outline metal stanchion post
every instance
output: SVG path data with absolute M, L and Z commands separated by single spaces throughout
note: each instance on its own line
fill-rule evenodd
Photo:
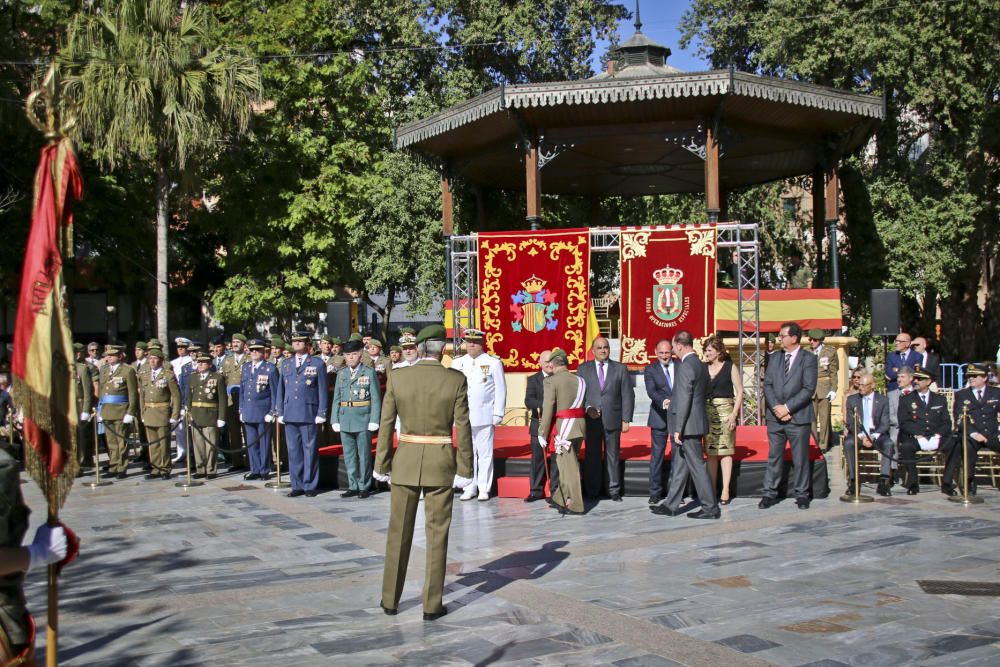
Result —
M 190 425 L 191 418 L 189 411 L 185 416 L 185 426 L 187 438 L 186 465 L 186 481 L 174 483 L 176 487 L 185 488 L 200 486 L 204 484 L 201 480 L 193 480 L 191 470 L 191 459 L 194 453 L 193 446 L 192 431 Z
M 282 481 L 281 476 L 280 451 L 280 442 L 281 424 L 275 421 L 275 450 L 276 472 L 276 479 L 273 481 L 266 482 L 264 487 L 277 490 L 291 487 L 289 482 Z
M 853 434 L 855 460 L 854 465 L 854 494 L 845 494 L 840 497 L 840 501 L 858 504 L 873 502 L 874 498 L 868 495 L 864 495 L 860 493 L 860 485 L 859 432 L 859 416 L 855 408 L 853 418 Z
M 93 488 L 111 485 L 113 483 L 109 480 L 102 480 L 100 473 L 99 451 L 98 432 L 97 411 L 95 410 L 92 418 L 94 430 L 94 455 L 95 477 L 94 481 L 85 483 L 84 485 Z
M 949 501 L 968 505 L 985 503 L 982 497 L 969 495 L 969 478 L 970 472 L 968 454 L 968 407 L 963 405 L 961 418 L 962 426 L 962 441 L 961 443 L 963 455 L 963 495 L 948 497 Z

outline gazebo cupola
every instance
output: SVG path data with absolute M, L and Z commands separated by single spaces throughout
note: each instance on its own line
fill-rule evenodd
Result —
M 667 60 L 671 54 L 671 49 L 658 43 L 643 33 L 641 29 L 642 24 L 637 0 L 635 14 L 635 34 L 610 53 L 609 70 L 596 75 L 592 80 L 600 80 L 610 78 L 636 78 L 657 77 L 683 72 L 667 64 Z

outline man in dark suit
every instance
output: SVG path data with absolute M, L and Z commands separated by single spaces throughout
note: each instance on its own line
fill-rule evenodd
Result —
M 693 339 L 690 333 L 683 330 L 674 335 L 673 348 L 679 359 L 669 411 L 669 422 L 673 436 L 673 446 L 671 472 L 667 498 L 664 502 L 651 508 L 654 514 L 674 516 L 678 513 L 689 478 L 693 481 L 702 509 L 687 516 L 699 519 L 719 519 L 721 514 L 713 486 L 707 472 L 702 449 L 702 438 L 709 431 L 706 403 L 710 380 L 706 365 L 702 363 L 693 349 Z
M 969 386 L 955 393 L 953 419 L 957 434 L 956 439 L 960 442 L 965 439 L 970 467 L 968 476 L 969 494 L 976 495 L 975 466 L 979 449 L 987 448 L 1000 454 L 1000 428 L 997 423 L 1000 416 L 1000 389 L 987 385 L 987 371 L 984 365 L 970 363 L 966 372 L 969 379 Z M 953 469 L 962 464 L 963 452 L 961 447 L 955 447 L 949 461 L 949 466 Z M 963 426 L 962 419 L 964 407 L 967 423 Z
M 865 372 L 860 376 L 859 387 L 860 393 L 849 396 L 847 400 L 844 447 L 844 452 L 847 462 L 847 495 L 854 495 L 855 436 L 858 436 L 857 448 L 876 449 L 880 452 L 880 475 L 876 492 L 881 496 L 891 496 L 890 488 L 891 462 L 893 444 L 890 434 L 889 401 L 887 397 L 875 392 L 875 379 L 869 372 Z M 857 434 L 855 434 L 855 420 L 857 424 Z
M 623 364 L 610 360 L 610 347 L 608 339 L 599 336 L 593 341 L 592 348 L 595 359 L 580 365 L 576 374 L 586 382 L 585 404 L 587 409 L 584 472 L 584 493 L 586 497 L 595 498 L 602 494 L 603 480 L 607 478 L 608 492 L 612 501 L 621 502 L 621 484 L 619 464 L 621 434 L 629 431 L 634 409 L 634 390 L 628 370 Z
M 915 352 L 921 359 L 916 363 L 931 376 L 932 384 L 940 384 L 941 380 L 940 373 L 940 355 L 936 352 L 931 350 L 927 339 L 919 336 L 914 338 L 911 344 L 910 349 Z
M 543 407 L 544 388 L 543 383 L 544 379 L 552 375 L 553 369 L 550 360 L 550 351 L 546 350 L 539 355 L 540 371 L 528 377 L 525 398 L 525 406 L 530 412 L 529 432 L 531 439 L 531 461 L 530 490 L 529 495 L 524 498 L 524 502 L 533 502 L 545 498 L 546 466 L 550 467 L 550 490 L 558 489 L 558 471 L 557 466 L 549 466 L 547 451 L 539 445 L 539 422 Z M 549 438 L 546 433 L 543 438 L 548 442 Z
M 811 428 L 815 418 L 812 400 L 817 380 L 817 357 L 800 347 L 802 329 L 796 322 L 785 322 L 780 328 L 778 337 L 781 349 L 773 353 L 768 365 L 764 383 L 764 391 L 767 408 L 766 420 L 769 443 L 769 452 L 762 497 L 758 508 L 765 509 L 776 504 L 779 483 L 783 473 L 785 444 L 790 443 L 794 469 L 794 493 L 799 509 L 808 509 L 810 502 L 811 480 L 809 460 L 809 443 Z
M 666 444 L 669 431 L 668 416 L 673 390 L 676 365 L 672 360 L 672 344 L 670 340 L 664 339 L 657 343 L 655 348 L 656 360 L 647 366 L 644 372 L 644 387 L 650 399 L 650 405 L 647 423 L 651 430 L 651 450 L 649 472 L 649 505 L 655 505 L 664 499 L 662 475 Z
M 907 495 L 915 495 L 920 491 L 916 468 L 917 451 L 934 451 L 942 453 L 950 460 L 954 443 L 951 419 L 945 397 L 930 390 L 931 376 L 920 368 L 913 372 L 917 390 L 900 399 L 898 410 L 898 420 L 900 425 L 898 446 L 900 462 L 906 472 Z M 954 469 L 946 464 L 941 490 L 947 495 L 954 495 L 954 489 L 951 483 Z
M 921 365 L 923 356 L 911 348 L 911 335 L 901 331 L 895 338 L 896 349 L 888 355 L 885 366 L 886 390 L 890 391 L 897 388 L 897 378 L 898 370 L 904 366 L 914 368 Z

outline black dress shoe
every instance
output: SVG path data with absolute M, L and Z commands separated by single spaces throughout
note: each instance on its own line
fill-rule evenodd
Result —
M 810 508 L 810 500 L 807 498 L 802 498 L 800 499 L 796 499 L 796 505 L 798 509 L 804 510 Z
M 170 480 L 172 476 L 169 472 L 167 473 L 163 473 L 159 475 L 160 478 L 164 480 Z
M 855 495 L 855 488 L 852 480 L 847 485 L 846 492 L 845 490 L 845 495 L 851 496 Z
M 697 519 L 718 519 L 722 516 L 720 512 L 711 513 L 704 510 L 700 510 L 687 514 L 688 518 Z
M 361 499 L 366 499 L 371 496 L 371 492 L 369 491 L 362 491 L 358 493 L 358 498 Z
M 359 491 L 351 489 L 340 494 L 340 498 L 349 498 L 354 497 L 359 495 Z
M 768 497 L 764 496 L 766 497 L 762 497 L 758 505 L 758 509 L 767 509 L 777 504 L 777 499 Z
M 727 506 L 731 504 L 731 499 L 720 499 L 718 503 L 722 506 Z
M 522 500 L 527 503 L 537 502 L 535 501 L 543 500 L 545 496 L 530 494 Z
M 890 497 L 891 495 L 889 479 L 888 477 L 880 477 L 876 491 L 879 496 Z
M 159 474 L 149 473 L 144 476 L 144 479 L 149 480 L 159 479 L 160 475 Z
M 610 499 L 615 502 L 622 502 L 622 498 L 620 494 L 616 493 L 612 494 L 611 493 Z
M 398 608 L 391 608 L 385 607 L 383 603 L 380 600 L 379 606 L 383 611 L 385 615 L 394 616 L 398 613 Z
M 118 480 L 123 480 L 127 478 L 127 473 L 123 471 L 124 472 L 118 472 L 116 476 Z
M 423 612 L 423 621 L 433 621 L 438 619 L 444 616 L 448 613 L 446 607 L 441 610 L 442 611 L 427 613 L 429 612 Z
M 917 495 L 919 492 L 919 487 L 915 486 L 911 486 L 907 488 L 907 495 L 912 495 L 910 496 Z
M 286 496 L 292 498 L 299 497 L 305 494 L 306 493 L 302 490 L 295 489 L 286 494 Z
M 192 476 L 193 479 L 201 479 L 205 477 L 204 473 L 197 472 L 199 473 L 194 473 Z
M 317 496 L 317 491 L 305 491 L 305 496 L 309 498 L 312 498 Z
M 259 480 L 261 476 L 259 474 L 250 472 L 244 475 L 244 480 L 249 480 L 247 481 L 255 480 Z
M 206 479 L 211 480 L 216 479 L 217 477 L 217 473 L 210 473 L 206 475 Z
M 657 505 L 650 508 L 652 513 L 657 515 L 670 516 L 676 516 L 681 513 L 677 510 L 673 510 L 663 505 Z
M 977 487 L 975 482 L 971 480 L 969 480 L 968 485 L 968 494 L 971 496 L 975 496 L 976 494 Z
M 951 497 L 955 497 L 959 495 L 959 494 L 953 485 L 948 484 L 948 485 L 943 484 L 941 488 L 941 492 L 945 495 Z
M 663 496 L 655 495 L 651 495 L 648 500 L 648 505 L 658 505 L 663 500 Z

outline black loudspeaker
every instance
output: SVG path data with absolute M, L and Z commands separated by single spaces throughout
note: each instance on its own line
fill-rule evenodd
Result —
M 327 304 L 327 316 L 326 325 L 328 334 L 339 337 L 345 342 L 352 332 L 351 311 L 352 303 L 341 301 L 329 301 Z
M 872 334 L 876 336 L 895 336 L 900 330 L 900 297 L 898 289 L 872 289 L 871 294 L 871 307 L 872 317 L 871 322 Z

